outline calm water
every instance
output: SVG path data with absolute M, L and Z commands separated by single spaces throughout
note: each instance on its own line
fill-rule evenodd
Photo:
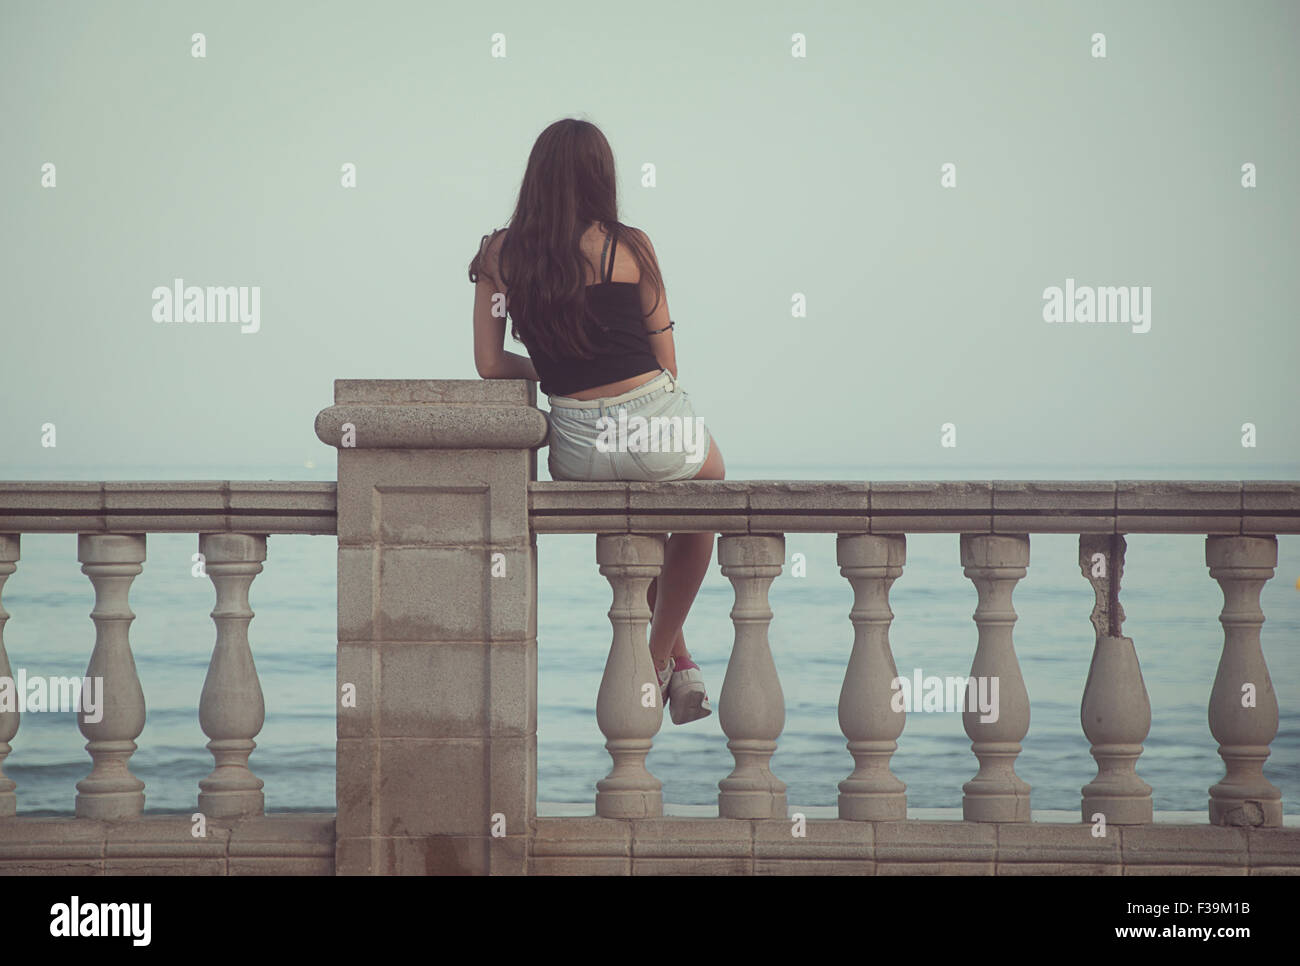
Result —
M 1204 536 L 1129 536 L 1122 599 L 1151 700 L 1153 723 L 1138 772 L 1153 788 L 1156 811 L 1201 811 L 1223 768 L 1207 724 L 1207 703 L 1224 637 L 1218 619 L 1223 597 L 1204 564 Z M 332 537 L 272 536 L 264 572 L 253 582 L 251 640 L 268 708 L 252 761 L 271 809 L 334 809 L 335 542 Z M 133 582 L 131 639 L 149 714 L 130 767 L 145 783 L 149 811 L 193 810 L 199 782 L 213 767 L 196 714 L 214 637 L 212 581 L 189 576 L 196 535 L 149 535 L 144 572 Z M 773 585 L 771 642 L 786 701 L 786 725 L 772 763 L 793 807 L 831 805 L 853 764 L 837 725 L 836 705 L 852 641 L 850 585 L 837 571 L 834 534 L 788 535 L 786 555 L 805 554 L 807 577 L 782 574 Z M 1032 787 L 1034 809 L 1076 810 L 1080 789 L 1096 772 L 1078 717 L 1093 644 L 1091 588 L 1078 572 L 1076 535 L 1034 535 L 1028 575 L 1015 590 L 1015 643 L 1032 704 L 1032 720 L 1016 770 Z M 593 535 L 539 537 L 539 801 L 588 802 L 610 763 L 594 719 L 594 703 L 610 641 L 608 584 L 596 571 Z M 13 668 L 44 675 L 82 675 L 93 645 L 92 588 L 76 560 L 76 535 L 23 535 L 20 566 L 4 587 L 5 643 Z M 957 535 L 908 535 L 906 568 L 891 592 L 893 651 L 900 674 L 959 675 L 968 673 L 976 642 L 974 585 L 961 573 Z M 1282 791 L 1286 813 L 1300 815 L 1300 537 L 1279 537 L 1279 570 L 1263 591 L 1263 647 L 1281 708 L 1281 723 L 1264 773 Z M 90 764 L 72 714 L 25 714 L 4 771 L 18 783 L 20 813 L 71 813 L 77 782 Z M 1298 468 L 1112 467 L 1081 477 L 1069 467 L 960 467 L 730 467 L 734 479 L 1151 478 L 1296 479 Z M 958 714 L 909 714 L 893 765 L 914 807 L 960 807 L 962 785 L 977 768 Z M 732 762 L 716 715 L 677 727 L 667 717 L 649 759 L 670 803 L 711 806 Z M 716 701 L 732 639 L 732 587 L 714 566 L 684 632 Z M 332 465 L 313 469 L 133 467 L 129 471 L 5 469 L 6 479 L 333 479 Z

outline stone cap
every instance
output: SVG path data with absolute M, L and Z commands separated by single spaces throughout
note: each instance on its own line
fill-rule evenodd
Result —
M 0 481 L 0 532 L 148 533 L 159 532 L 203 533 L 207 532 L 336 534 L 337 485 L 333 482 L 299 481 L 174 481 Z
M 474 379 L 435 380 L 425 379 L 337 379 L 335 383 L 335 404 L 354 403 L 380 405 L 407 404 L 471 404 L 536 406 L 536 385 L 529 380 L 519 379 L 502 380 Z
M 1011 480 L 965 481 L 751 481 L 726 480 L 661 483 L 536 481 L 529 484 L 529 521 L 536 532 L 585 533 L 708 531 L 723 533 L 975 533 L 998 534 L 1049 533 L 1174 533 L 1263 536 L 1300 533 L 1300 481 L 1190 481 L 1148 480 L 1090 481 Z
M 318 413 L 314 431 L 322 442 L 337 448 L 384 449 L 535 449 L 545 443 L 549 427 L 545 414 L 536 407 L 536 385 L 528 380 L 335 380 L 335 405 Z M 344 446 L 345 425 L 350 425 L 348 446 Z

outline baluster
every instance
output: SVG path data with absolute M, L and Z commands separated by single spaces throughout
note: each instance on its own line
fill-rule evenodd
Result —
M 733 584 L 736 602 L 731 612 L 736 637 L 720 695 L 719 721 L 736 764 L 731 774 L 719 783 L 719 817 L 749 819 L 786 818 L 786 787 L 769 769 L 785 719 L 783 694 L 769 644 L 768 631 L 772 616 L 767 595 L 772 582 L 781 571 L 785 552 L 784 535 L 723 535 L 719 542 L 719 556 L 722 572 Z
M 647 628 L 652 615 L 647 602 L 648 585 L 659 573 L 664 560 L 664 535 L 611 534 L 597 536 L 597 556 L 600 572 L 612 585 L 613 601 L 608 615 L 613 626 L 613 637 L 597 699 L 597 721 L 614 764 L 609 774 L 597 783 L 596 812 L 601 817 L 626 819 L 662 816 L 662 784 L 646 768 L 646 757 L 662 722 L 662 704 L 654 665 L 649 650 Z
M 839 818 L 874 822 L 906 819 L 906 785 L 890 772 L 890 760 L 905 724 L 905 711 L 893 709 L 893 682 L 898 675 L 887 635 L 893 616 L 887 597 L 894 581 L 902 574 L 905 557 L 905 535 L 840 534 L 837 539 L 837 557 L 841 572 L 853 587 L 854 601 L 850 616 L 854 629 L 854 642 L 839 699 L 838 720 L 856 765 L 851 775 L 839 784 Z
M 96 679 L 101 679 L 99 721 L 88 721 L 84 706 L 78 713 L 79 729 L 88 740 L 86 748 L 92 759 L 92 771 L 77 786 L 75 816 L 94 819 L 124 819 L 141 815 L 144 803 L 144 784 L 130 772 L 128 764 L 145 721 L 145 701 L 129 643 L 129 625 L 135 616 L 127 604 L 130 586 L 145 559 L 145 536 L 141 534 L 78 534 L 78 558 L 95 591 L 95 605 L 90 615 L 96 627 L 96 640 L 86 673 L 86 688 Z
M 1015 583 L 1026 574 L 1029 560 L 1029 538 L 1026 534 L 1010 535 L 961 534 L 960 551 L 965 575 L 975 583 L 979 599 L 974 619 L 978 627 L 978 644 L 973 662 L 963 723 L 980 767 L 975 777 L 963 786 L 963 813 L 965 821 L 988 822 L 1026 822 L 1030 820 L 1030 786 L 1017 776 L 1013 767 L 1030 722 L 1029 701 L 1012 641 L 1012 629 L 1017 616 L 1010 602 Z M 970 691 L 976 690 L 981 678 L 987 682 L 987 695 L 997 712 L 996 720 L 984 722 L 980 710 L 971 711 Z M 997 683 L 997 701 L 993 701 L 992 681 Z
M 1151 726 L 1151 707 L 1132 639 L 1121 635 L 1125 615 L 1119 597 L 1126 542 L 1119 534 L 1081 534 L 1079 558 L 1082 575 L 1092 583 L 1096 602 L 1090 618 L 1095 630 L 1094 650 L 1081 705 L 1081 724 L 1099 768 L 1096 777 L 1082 789 L 1082 821 L 1092 824 L 1094 815 L 1101 812 L 1108 824 L 1133 825 L 1150 823 L 1153 818 L 1152 789 L 1136 774 L 1136 764 Z
M 11 685 L 15 703 L 14 709 L 0 711 L 0 818 L 16 816 L 16 782 L 4 775 L 2 765 L 11 750 L 11 742 L 17 733 L 20 719 L 19 705 L 20 701 L 15 686 Z M 16 571 L 16 562 L 20 556 L 20 534 L 0 534 L 0 592 L 10 575 Z M 12 681 L 12 673 L 4 645 L 3 636 L 4 625 L 10 616 L 0 602 L 0 678 L 6 678 Z
M 264 807 L 263 781 L 250 770 L 248 760 L 257 743 L 253 740 L 264 724 L 264 700 L 248 637 L 248 626 L 254 614 L 249 605 L 249 589 L 266 558 L 266 536 L 237 533 L 212 533 L 199 536 L 199 549 L 216 590 L 216 603 L 211 615 L 216 625 L 216 640 L 200 699 L 199 720 L 215 762 L 213 771 L 199 782 L 198 810 L 211 818 L 263 813 Z
M 1279 724 L 1278 703 L 1261 648 L 1260 631 L 1265 618 L 1259 603 L 1263 586 L 1274 574 L 1277 561 L 1276 536 L 1208 536 L 1205 556 L 1211 577 L 1220 583 L 1225 601 L 1220 620 L 1226 635 L 1209 703 L 1209 725 L 1227 769 L 1224 778 L 1210 789 L 1209 814 L 1211 825 L 1279 827 L 1282 823 L 1281 792 L 1263 776 L 1263 766 Z

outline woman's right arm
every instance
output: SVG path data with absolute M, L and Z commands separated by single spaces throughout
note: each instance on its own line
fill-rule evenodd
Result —
M 501 288 L 494 278 L 499 274 L 499 255 L 504 233 L 500 233 L 485 249 L 486 254 L 476 286 L 473 316 L 475 365 L 480 377 L 487 379 L 520 379 L 539 380 L 530 358 L 505 350 L 506 319 L 497 315 L 494 309 L 499 310 Z
M 645 328 L 650 346 L 660 366 L 672 373 L 675 380 L 678 374 L 673 331 L 669 327 L 670 319 L 665 285 L 661 283 L 658 292 L 654 291 L 644 272 L 639 287 Z M 658 262 L 657 256 L 648 236 L 645 232 L 633 228 L 644 243 L 662 279 L 662 270 Z

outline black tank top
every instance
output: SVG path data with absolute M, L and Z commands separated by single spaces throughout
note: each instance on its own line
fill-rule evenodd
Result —
M 662 368 L 650 346 L 642 315 L 638 283 L 612 281 L 616 243 L 607 234 L 601 257 L 601 282 L 587 286 L 585 294 L 589 308 L 599 322 L 600 327 L 588 327 L 595 357 L 551 356 L 529 342 L 526 333 L 521 331 L 521 337 L 538 374 L 542 391 L 548 395 L 567 395 L 597 386 L 608 384 Z M 608 269 L 604 268 L 608 251 Z

